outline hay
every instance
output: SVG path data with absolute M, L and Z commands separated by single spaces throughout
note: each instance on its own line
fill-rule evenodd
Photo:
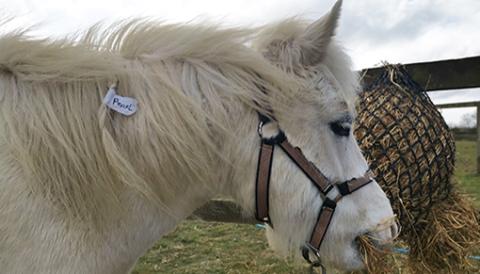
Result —
M 391 251 L 389 249 L 381 248 L 374 244 L 374 240 L 367 235 L 364 235 L 357 238 L 357 242 L 359 246 L 359 248 L 367 273 L 376 274 L 393 273 L 394 271 L 389 255 L 391 255 Z
M 411 254 L 409 263 L 412 273 L 467 273 L 470 271 L 478 271 L 478 266 L 474 266 L 468 256 L 473 254 L 477 250 L 480 245 L 480 225 L 475 211 L 469 198 L 463 195 L 452 193 L 451 197 L 444 201 L 433 206 L 428 217 L 413 226 L 404 237 L 408 242 L 412 243 L 410 250 Z
M 452 178 L 454 168 L 455 144 L 451 132 L 440 114 L 428 96 L 411 78 L 404 69 L 398 66 L 387 65 L 382 75 L 369 87 L 365 88 L 359 107 L 359 114 L 355 134 L 370 166 L 377 176 L 377 180 L 388 196 L 403 228 L 400 239 L 410 246 L 411 252 L 409 263 L 413 269 L 422 269 L 422 273 L 435 272 L 441 270 L 455 271 L 469 267 L 465 257 L 474 245 L 480 242 L 479 225 L 470 201 L 457 194 Z
M 397 222 L 395 218 L 393 218 L 384 221 L 377 226 L 376 230 L 370 232 L 370 233 L 357 237 L 356 241 L 359 247 L 360 253 L 362 257 L 367 273 L 376 274 L 393 273 L 395 268 L 393 263 L 393 260 L 391 248 L 393 244 L 393 240 L 396 239 L 400 231 L 397 231 L 397 235 L 393 235 L 393 237 L 390 242 L 384 242 L 383 240 L 375 238 L 373 232 L 378 231 L 378 232 L 383 231 L 390 228 L 393 222 Z

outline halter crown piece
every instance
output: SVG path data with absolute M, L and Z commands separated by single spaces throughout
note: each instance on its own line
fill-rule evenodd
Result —
M 311 234 L 310 240 L 302 248 L 302 254 L 305 260 L 313 267 L 322 267 L 322 272 L 325 273 L 325 269 L 322 264 L 320 258 L 319 250 L 334 214 L 337 202 L 347 195 L 348 195 L 373 181 L 373 175 L 371 171 L 367 171 L 364 176 L 339 183 L 332 182 L 311 162 L 305 157 L 300 148 L 293 146 L 288 140 L 283 131 L 279 130 L 278 134 L 274 136 L 268 137 L 263 136 L 263 127 L 273 121 L 270 118 L 258 112 L 260 121 L 258 128 L 258 133 L 261 139 L 261 144 L 257 167 L 256 180 L 256 220 L 267 223 L 273 228 L 269 212 L 269 188 L 274 149 L 277 144 L 310 180 L 324 198 L 315 226 Z M 315 256 L 314 260 L 309 259 L 311 251 Z

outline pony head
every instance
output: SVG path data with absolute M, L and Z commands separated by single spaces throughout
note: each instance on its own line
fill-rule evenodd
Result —
M 363 176 L 370 169 L 359 148 L 352 131 L 355 118 L 355 104 L 359 88 L 357 75 L 351 70 L 350 60 L 333 39 L 340 12 L 341 1 L 338 1 L 329 13 L 310 25 L 306 25 L 296 20 L 289 20 L 265 29 L 254 45 L 268 60 L 287 73 L 304 82 L 305 90 L 301 91 L 300 98 L 292 105 L 290 115 L 284 111 L 275 113 L 275 104 L 271 106 L 277 122 L 263 131 L 273 136 L 281 129 L 293 145 L 299 147 L 307 158 L 332 182 L 342 182 Z M 322 263 L 344 269 L 356 269 L 364 266 L 355 239 L 359 236 L 369 233 L 379 244 L 391 241 L 397 232 L 392 209 L 389 200 L 378 184 L 374 181 L 340 200 L 319 250 L 318 255 Z M 267 228 L 267 237 L 272 248 L 284 254 L 299 256 L 301 248 L 310 238 L 325 198 L 283 151 L 276 149 L 272 165 L 269 202 L 272 227 Z

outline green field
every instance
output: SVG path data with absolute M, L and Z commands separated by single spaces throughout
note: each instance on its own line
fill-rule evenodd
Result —
M 296 273 L 307 273 L 307 266 L 303 264 L 298 265 L 275 257 L 268 249 L 263 231 L 252 225 L 247 225 L 216 223 L 209 223 L 198 221 L 185 221 L 174 232 L 163 238 L 144 256 L 140 259 L 133 273 L 141 274 L 160 273 Z M 474 197 L 476 205 L 480 208 L 480 176 L 475 175 L 475 143 L 471 141 L 457 141 L 457 156 L 455 177 L 465 191 Z
M 475 142 L 471 141 L 461 141 L 456 141 L 456 145 L 457 151 L 456 156 L 455 177 L 458 181 L 465 192 L 471 194 L 477 207 L 480 208 L 480 176 L 475 175 L 476 169 L 476 163 L 475 159 L 476 155 L 476 146 Z

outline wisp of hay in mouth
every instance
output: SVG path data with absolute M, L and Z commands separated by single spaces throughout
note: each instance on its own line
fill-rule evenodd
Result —
M 373 273 L 377 274 L 384 273 L 393 273 L 394 267 L 393 261 L 390 255 L 391 255 L 392 248 L 393 242 L 386 242 L 383 240 L 376 238 L 374 232 L 381 232 L 390 229 L 392 223 L 396 222 L 396 217 L 393 217 L 386 220 L 379 224 L 375 230 L 371 232 L 358 237 L 357 237 L 356 241 L 359 246 L 359 248 L 367 273 Z M 394 240 L 399 234 L 400 229 L 397 231 L 392 231 L 393 235 Z

